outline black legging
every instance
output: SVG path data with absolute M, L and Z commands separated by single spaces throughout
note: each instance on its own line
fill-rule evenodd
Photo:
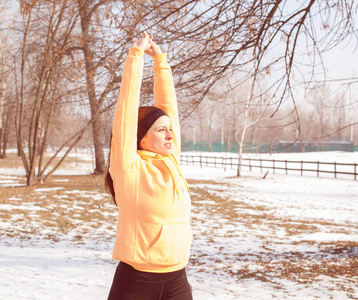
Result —
M 126 263 L 120 262 L 116 270 L 110 292 L 107 300 L 193 300 L 192 296 L 190 286 L 187 280 L 185 269 L 173 272 L 165 273 L 154 273 L 138 271 Z

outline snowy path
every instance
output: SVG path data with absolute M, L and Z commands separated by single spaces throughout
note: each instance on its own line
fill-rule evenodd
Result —
M 45 299 L 84 299 L 106 299 L 106 294 L 113 276 L 113 270 L 114 266 L 113 262 L 108 262 L 108 254 L 111 250 L 109 248 L 107 253 L 103 250 L 93 250 L 80 247 L 59 242 L 56 243 L 42 240 L 35 243 L 19 243 L 8 245 L 9 241 L 7 238 L 7 243 L 0 242 L 0 287 L 0 299 L 34 299 L 38 300 Z

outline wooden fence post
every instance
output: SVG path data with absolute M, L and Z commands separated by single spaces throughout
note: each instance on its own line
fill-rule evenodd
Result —
M 303 161 L 301 159 L 301 176 L 303 176 Z
M 337 178 L 337 173 L 336 166 L 336 162 L 334 162 L 334 178 Z
M 273 158 L 273 172 L 275 175 L 275 160 Z
M 357 172 L 357 163 L 354 163 L 354 180 L 356 180 Z

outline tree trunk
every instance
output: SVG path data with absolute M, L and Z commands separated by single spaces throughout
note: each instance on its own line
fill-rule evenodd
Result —
M 95 85 L 95 76 L 96 72 L 93 54 L 90 47 L 91 45 L 91 37 L 89 31 L 91 16 L 89 13 L 89 5 L 88 1 L 79 1 L 79 6 L 81 22 L 82 38 L 82 49 L 84 54 L 86 71 L 86 79 L 87 89 L 91 110 L 91 117 L 96 119 L 92 122 L 93 141 L 95 153 L 95 167 L 94 174 L 104 174 L 106 170 L 106 166 L 103 148 L 102 129 L 101 118 L 97 115 L 100 108 L 99 102 L 96 96 Z
M 243 120 L 243 124 L 242 129 L 241 138 L 239 142 L 239 161 L 237 171 L 237 177 L 241 177 L 242 160 L 242 156 L 245 139 L 245 137 L 248 126 L 249 109 L 251 101 L 253 97 L 254 83 L 254 78 L 252 78 L 256 75 L 252 75 L 252 71 L 253 65 L 252 67 L 253 62 L 254 52 L 252 49 L 251 55 L 250 66 L 250 70 L 249 68 L 250 75 L 248 85 L 248 91 L 246 100 L 244 113 Z
M 5 103 L 5 93 L 6 85 L 5 80 L 6 79 L 2 78 L 2 82 L 0 85 L 0 158 L 4 158 L 3 153 L 5 153 L 4 149 L 3 138 L 4 131 L 3 130 L 4 119 L 4 115 L 5 109 L 4 111 Z
M 209 130 L 209 152 L 212 152 L 212 132 L 211 125 L 210 123 Z
M 30 26 L 31 15 L 31 11 L 29 12 L 27 21 L 23 39 L 21 60 L 20 81 L 20 100 L 17 96 L 16 113 L 15 119 L 16 131 L 17 142 L 18 148 L 18 156 L 20 156 L 22 160 L 26 174 L 27 180 L 27 184 L 31 183 L 29 170 L 29 163 L 26 156 L 22 143 L 23 139 L 23 131 L 24 109 L 24 102 L 25 84 L 24 80 L 25 74 L 26 49 L 27 43 L 27 39 Z M 15 81 L 17 81 L 16 76 L 15 77 Z
M 245 112 L 244 123 L 242 132 L 240 141 L 239 142 L 239 160 L 237 172 L 237 177 L 240 177 L 241 175 L 242 161 L 242 157 L 244 142 L 245 137 L 246 133 L 247 125 L 247 121 L 246 110 Z
M 2 139 L 2 147 L 3 147 L 1 155 L 4 159 L 7 155 L 6 154 L 7 144 L 10 132 L 11 120 L 11 109 L 9 108 L 9 104 L 7 103 L 4 108 L 3 120 Z

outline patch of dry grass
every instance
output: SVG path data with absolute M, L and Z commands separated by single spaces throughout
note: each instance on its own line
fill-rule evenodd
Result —
M 75 176 L 52 176 L 49 180 L 44 183 L 36 183 L 31 186 L 7 187 L 0 187 L 0 203 L 13 203 L 13 201 L 8 199 L 13 198 L 21 198 L 22 202 L 26 202 L 33 201 L 34 191 L 40 188 L 60 188 L 62 189 L 55 189 L 50 191 L 46 191 L 46 200 L 40 200 L 39 203 L 42 203 L 44 201 L 50 202 L 50 200 L 56 201 L 56 197 L 63 194 L 63 189 L 67 191 L 71 191 L 78 190 L 87 192 L 92 191 L 104 193 L 105 192 L 104 185 L 104 176 L 94 175 L 81 175 Z M 40 197 L 37 197 L 37 202 Z M 78 196 L 81 197 L 80 193 Z
M 313 224 L 298 220 L 293 220 L 273 215 L 264 205 L 253 205 L 248 203 L 243 200 L 233 200 L 229 197 L 225 197 L 225 193 L 214 193 L 210 190 L 200 187 L 194 187 L 191 189 L 194 193 L 192 200 L 197 207 L 205 206 L 205 209 L 210 211 L 214 216 L 214 214 L 226 219 L 230 222 L 240 222 L 245 224 L 250 227 L 262 225 L 272 226 L 276 228 L 284 228 L 289 235 L 295 235 L 305 233 L 312 233 L 317 231 L 317 226 Z M 203 200 L 213 201 L 211 205 L 207 205 L 207 203 L 201 204 Z
M 188 179 L 188 184 L 193 185 L 198 185 L 202 184 L 207 185 L 226 186 L 230 186 L 230 184 L 229 182 L 221 181 L 210 180 L 192 179 Z
M 0 210 L 0 218 L 1 222 L 8 222 L 12 225 L 3 228 L 1 233 L 7 236 L 16 237 L 23 239 L 32 238 L 45 238 L 57 241 L 61 239 L 60 235 L 66 236 L 69 232 L 74 231 L 78 232 L 77 237 L 73 240 L 82 241 L 84 235 L 91 235 L 84 228 L 78 229 L 82 226 L 94 229 L 103 228 L 115 232 L 116 216 L 116 209 L 112 202 L 110 196 L 105 193 L 104 186 L 104 176 L 92 175 L 86 176 L 54 176 L 48 181 L 42 184 L 38 183 L 33 186 L 7 187 L 0 188 L 0 204 L 10 205 L 13 207 L 8 210 Z M 53 234 L 42 234 L 41 230 L 53 230 Z M 27 230 L 33 227 L 36 222 L 36 226 L 35 230 Z M 108 238 L 113 238 L 109 234 Z
M 15 153 L 7 153 L 7 155 L 5 158 L 1 158 L 0 161 L 1 168 L 15 168 L 15 169 L 23 167 L 22 159 Z
M 15 169 L 23 167 L 23 163 L 21 157 L 16 154 L 18 153 L 7 153 L 7 157 L 0 159 L 0 162 L 1 168 L 15 168 Z M 80 157 L 76 157 L 68 156 L 65 160 L 61 165 L 61 169 L 68 169 L 73 168 L 74 165 L 80 165 L 84 163 L 85 161 Z M 51 158 L 51 156 L 45 153 L 42 165 L 45 166 L 45 165 Z M 51 167 L 55 166 L 60 160 L 62 156 L 59 156 L 54 159 L 50 166 Z

